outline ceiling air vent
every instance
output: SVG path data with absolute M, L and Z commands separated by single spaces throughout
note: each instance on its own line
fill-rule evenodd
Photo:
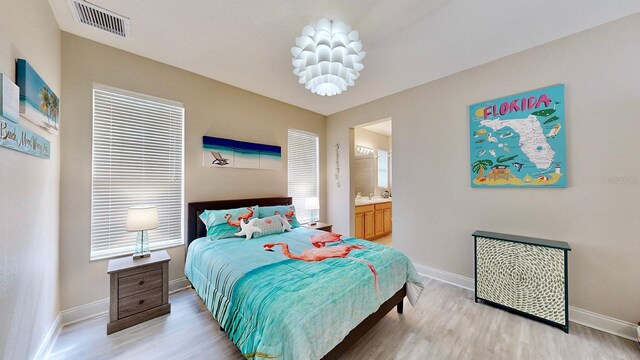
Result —
M 130 34 L 130 19 L 107 10 L 82 0 L 69 0 L 72 10 L 73 15 L 78 22 L 127 38 Z

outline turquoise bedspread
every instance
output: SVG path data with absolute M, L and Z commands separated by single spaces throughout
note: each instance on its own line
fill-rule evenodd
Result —
M 185 267 L 185 274 L 218 322 L 247 359 L 319 359 L 344 339 L 347 334 L 406 283 L 409 301 L 414 304 L 423 289 L 421 281 L 409 259 L 402 253 L 392 248 L 363 240 L 349 239 L 326 246 L 347 245 L 361 245 L 364 249 L 354 249 L 344 258 L 333 258 L 315 262 L 291 259 L 283 255 L 282 246 L 273 247 L 274 252 L 265 251 L 263 244 L 278 242 L 287 243 L 292 254 L 299 254 L 308 249 L 313 249 L 309 239 L 317 231 L 298 228 L 292 232 L 246 240 L 235 238 L 211 241 L 207 238 L 196 239 L 189 247 Z M 353 258 L 365 260 L 373 265 L 378 274 L 378 291 L 375 284 L 373 273 L 367 264 Z

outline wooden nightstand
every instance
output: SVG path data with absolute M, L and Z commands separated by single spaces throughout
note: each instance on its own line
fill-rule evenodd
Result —
M 308 229 L 312 229 L 325 231 L 328 232 L 332 232 L 332 225 L 320 222 L 318 222 L 314 225 L 307 224 L 301 225 L 304 227 Z
M 154 252 L 148 257 L 134 260 L 131 256 L 108 261 L 108 273 L 110 277 L 110 318 L 107 327 L 107 335 L 171 312 L 171 306 L 168 300 L 168 264 L 171 259 L 167 252 L 163 250 Z

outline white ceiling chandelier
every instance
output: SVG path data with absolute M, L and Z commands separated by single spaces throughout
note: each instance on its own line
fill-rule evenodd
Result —
M 366 54 L 362 49 L 362 44 L 359 40 L 359 33 L 343 22 L 322 19 L 317 22 L 304 27 L 302 31 L 302 35 L 295 40 L 296 45 L 291 50 L 293 57 L 292 63 L 294 68 L 293 73 L 299 77 L 299 83 L 305 84 L 305 88 L 316 94 L 323 96 L 331 96 L 339 94 L 346 90 L 348 86 L 353 86 L 361 71 L 364 67 L 362 60 Z

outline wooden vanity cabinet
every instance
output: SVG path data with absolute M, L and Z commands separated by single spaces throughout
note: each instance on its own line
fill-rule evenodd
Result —
M 391 218 L 392 214 L 391 209 L 391 202 L 386 202 L 377 204 L 356 206 L 355 211 L 355 237 L 369 240 L 377 238 L 391 233 L 392 228 L 391 223 Z
M 358 212 L 358 207 L 356 207 L 355 220 L 355 237 L 360 239 L 364 239 L 364 220 L 365 216 L 363 212 Z

